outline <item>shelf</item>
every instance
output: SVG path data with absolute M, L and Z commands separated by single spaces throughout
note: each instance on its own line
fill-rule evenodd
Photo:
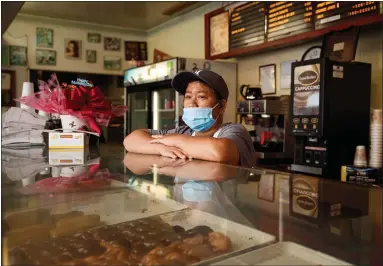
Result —
M 340 31 L 348 28 L 352 26 L 363 26 L 377 23 L 383 21 L 383 15 L 381 14 L 347 20 L 338 24 L 332 25 L 325 28 L 303 33 L 296 35 L 287 37 L 257 45 L 256 45 L 234 49 L 225 53 L 219 54 L 214 56 L 210 56 L 207 49 L 208 47 L 205 43 L 205 57 L 207 60 L 226 59 L 245 56 L 253 54 L 261 53 L 291 46 L 299 44 L 306 43 L 319 39 L 329 32 L 334 31 Z M 205 30 L 206 32 L 207 27 L 208 19 L 213 13 L 212 12 L 205 15 Z M 205 38 L 208 37 L 205 32 Z M 210 42 L 210 37 L 207 41 Z

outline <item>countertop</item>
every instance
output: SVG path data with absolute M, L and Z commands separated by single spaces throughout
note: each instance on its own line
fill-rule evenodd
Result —
M 184 206 L 213 214 L 275 236 L 276 241 L 291 241 L 356 265 L 382 265 L 381 253 L 383 249 L 383 192 L 382 188 L 361 186 L 281 171 L 263 168 L 249 169 L 196 160 L 180 161 L 162 157 L 129 153 L 125 154 L 104 153 L 103 151 L 89 152 L 85 153 L 85 166 L 53 166 L 48 164 L 49 156 L 56 156 L 39 150 L 9 151 L 2 150 L 2 217 L 18 212 L 43 208 L 47 208 L 56 213 L 86 209 L 89 205 L 96 206 L 95 212 L 113 222 L 122 222 L 125 218 L 125 212 L 134 211 L 139 219 L 139 214 L 156 215 L 170 210 L 158 210 L 134 205 L 136 198 L 124 198 L 121 202 L 118 195 L 130 191 L 147 195 L 160 200 L 170 200 L 174 206 Z M 3 219 L 3 231 L 11 230 Z

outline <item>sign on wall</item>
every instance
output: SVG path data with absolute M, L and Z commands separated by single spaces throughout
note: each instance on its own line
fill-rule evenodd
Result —
M 229 16 L 229 12 L 227 11 L 210 18 L 210 54 L 213 55 L 224 53 L 229 51 L 229 22 L 228 24 Z

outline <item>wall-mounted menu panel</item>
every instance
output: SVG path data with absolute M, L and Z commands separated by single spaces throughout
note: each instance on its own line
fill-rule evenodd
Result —
M 268 6 L 266 18 L 267 20 L 267 40 L 271 41 L 286 37 L 296 35 L 305 32 L 313 30 L 313 6 L 312 2 L 288 2 L 280 1 L 272 3 Z
M 354 2 L 341 2 L 335 1 L 337 2 L 317 2 L 315 9 L 315 28 L 320 29 L 335 24 L 339 23 L 348 19 L 358 17 L 375 14 L 379 14 L 379 1 Z
M 230 49 L 240 48 L 260 44 L 264 42 L 265 38 L 265 3 L 256 1 L 258 2 L 250 2 L 243 5 L 237 7 L 232 10 L 230 17 Z
M 287 46 L 310 41 L 319 38 L 332 31 L 342 31 L 352 26 L 362 26 L 383 22 L 383 2 L 376 1 L 354 2 L 348 1 L 344 2 L 340 1 L 327 2 L 303 1 L 279 1 L 275 2 L 267 1 L 258 1 L 256 2 L 234 2 L 213 11 L 205 15 L 205 29 L 210 29 L 210 32 L 205 31 L 206 40 L 205 47 L 205 57 L 210 60 L 230 58 L 252 54 Z M 228 47 L 226 42 L 225 49 L 212 49 L 217 42 L 217 37 L 213 33 L 220 37 L 228 35 Z M 218 24 L 214 19 L 225 16 L 226 20 L 220 20 Z M 211 32 L 212 28 L 226 29 L 223 31 L 219 31 L 215 30 Z

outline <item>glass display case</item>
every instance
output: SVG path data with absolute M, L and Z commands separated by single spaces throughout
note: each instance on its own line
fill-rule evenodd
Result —
M 258 168 L 250 169 L 197 160 L 177 161 L 165 157 L 127 153 L 123 160 L 111 157 L 90 158 L 85 165 L 49 165 L 45 154 L 36 162 L 35 152 L 28 152 L 23 155 L 6 152 L 2 152 L 2 191 L 3 265 L 182 265 L 199 263 L 218 265 L 242 265 L 261 264 L 284 265 L 378 265 L 381 261 L 382 239 L 382 189 L 378 187 L 365 187 L 321 179 L 314 177 Z M 15 171 L 17 156 L 24 156 L 20 162 L 27 171 Z
M 169 88 L 165 89 L 152 91 L 153 106 L 152 115 L 152 124 L 150 128 L 155 130 L 162 129 L 171 129 L 175 128 L 176 114 L 176 97 L 179 95 L 175 93 L 174 88 Z
M 127 124 L 127 130 L 129 130 L 129 132 L 133 132 L 134 130 L 144 128 L 148 128 L 148 96 L 149 92 L 144 91 L 142 92 L 136 92 L 129 95 L 128 102 L 128 106 L 130 106 L 130 111 L 125 115 L 128 116 L 127 122 L 128 121 L 130 122 L 128 123 Z

